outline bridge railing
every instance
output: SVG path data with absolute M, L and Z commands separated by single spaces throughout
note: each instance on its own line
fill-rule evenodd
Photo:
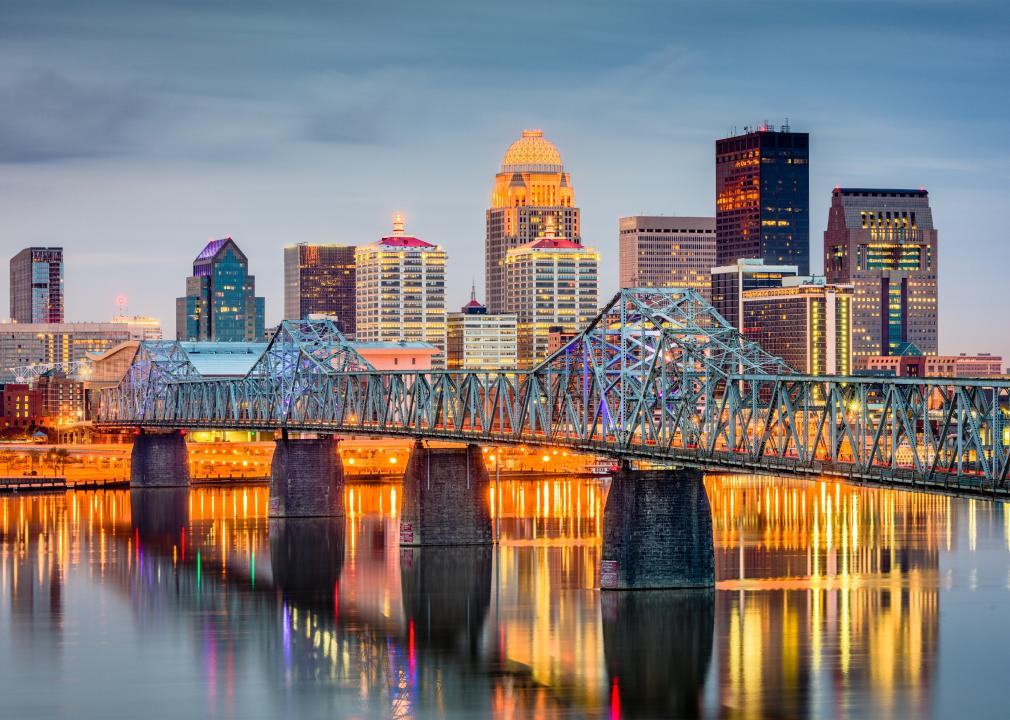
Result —
M 451 371 L 407 372 L 375 371 L 293 377 L 287 384 L 266 378 L 184 380 L 145 388 L 104 390 L 98 420 L 104 423 L 171 427 L 276 429 L 397 435 L 504 443 L 550 444 L 659 463 L 685 461 L 758 470 L 788 466 L 797 472 L 824 472 L 870 478 L 907 475 L 928 483 L 951 483 L 973 489 L 1005 491 L 1010 467 L 1010 381 L 739 374 L 705 385 L 704 392 L 682 392 L 675 384 L 621 383 L 612 377 L 542 370 L 506 373 Z

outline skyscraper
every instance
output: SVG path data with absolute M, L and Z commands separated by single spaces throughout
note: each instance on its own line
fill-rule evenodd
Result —
M 63 249 L 59 247 L 29 247 L 19 252 L 10 260 L 10 317 L 18 323 L 63 323 L 64 317 L 63 284 L 64 280 Z
M 552 216 L 548 216 L 542 235 L 534 241 L 509 250 L 505 260 L 507 285 L 505 299 L 505 310 L 517 316 L 518 367 L 530 367 L 547 357 L 550 332 L 553 328 L 562 333 L 576 333 L 582 330 L 597 313 L 599 264 L 599 255 L 596 250 L 556 236 Z
M 367 342 L 426 342 L 438 348 L 442 354 L 433 359 L 433 367 L 444 367 L 446 342 L 445 272 L 446 254 L 442 248 L 416 237 L 405 234 L 402 215 L 393 216 L 393 234 L 356 249 L 356 340 Z
M 305 319 L 311 314 L 324 314 L 334 317 L 339 328 L 346 337 L 353 339 L 355 330 L 355 247 L 347 245 L 313 245 L 303 243 L 284 248 L 284 318 L 290 320 Z
M 708 300 L 711 296 L 711 269 L 715 264 L 716 252 L 715 217 L 646 216 L 633 216 L 619 218 L 620 288 L 651 287 L 691 288 L 698 291 Z
M 784 278 L 796 276 L 798 274 L 796 265 L 767 265 L 760 259 L 738 259 L 731 265 L 711 268 L 712 306 L 732 325 L 742 331 L 741 320 L 743 316 L 743 298 L 746 291 L 762 288 L 774 288 L 782 286 Z
M 535 240 L 541 233 L 547 216 L 553 217 L 560 234 L 576 245 L 581 244 L 579 208 L 574 207 L 574 195 L 570 175 L 564 171 L 561 156 L 554 144 L 544 138 L 542 130 L 524 130 L 521 137 L 507 149 L 492 192 L 491 206 L 486 213 L 486 241 L 485 254 L 487 299 L 489 312 L 493 314 L 505 312 L 506 272 L 505 258 L 509 250 Z
M 760 258 L 770 265 L 796 265 L 801 276 L 809 274 L 809 134 L 791 132 L 786 125 L 779 132 L 764 126 L 741 135 L 716 141 L 716 207 L 717 265 L 729 265 L 742 258 Z
M 255 277 L 248 273 L 248 260 L 231 237 L 209 241 L 193 262 L 193 275 L 186 280 L 186 295 L 177 299 L 176 316 L 176 337 L 180 340 L 209 341 L 261 341 L 264 336 L 265 300 L 255 295 Z
M 850 347 L 852 287 L 826 284 L 824 278 L 792 277 L 783 279 L 783 286 L 748 290 L 743 294 L 743 333 L 747 339 L 755 341 L 771 354 L 783 359 L 795 370 L 801 373 L 819 375 L 829 374 L 850 375 L 852 370 Z
M 937 307 L 938 237 L 933 225 L 927 190 L 900 189 L 834 188 L 824 240 L 825 273 L 828 282 L 852 284 L 855 291 L 853 307 L 853 353 L 858 368 L 860 357 L 913 354 L 918 350 L 929 356 L 938 353 Z

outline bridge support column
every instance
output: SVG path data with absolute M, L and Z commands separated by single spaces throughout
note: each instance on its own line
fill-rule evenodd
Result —
M 178 431 L 159 433 L 146 432 L 142 430 L 135 436 L 131 456 L 130 486 L 136 488 L 165 487 L 184 487 L 189 485 L 190 481 L 189 459 L 184 435 Z
M 661 589 L 714 587 L 714 556 L 711 513 L 701 471 L 685 469 L 672 471 L 634 471 L 623 469 L 613 477 L 604 511 L 600 581 L 601 589 Z
M 400 533 L 400 546 L 463 545 L 492 544 L 493 538 L 489 502 L 489 480 L 480 449 L 475 445 L 469 445 L 465 448 L 426 448 L 419 441 L 411 451 L 403 481 L 403 501 L 401 510 Z
M 269 517 L 275 518 L 344 516 L 344 484 L 342 463 L 337 453 L 337 442 L 331 435 L 312 439 L 292 439 L 284 438 L 276 440 L 271 467 L 269 506 Z

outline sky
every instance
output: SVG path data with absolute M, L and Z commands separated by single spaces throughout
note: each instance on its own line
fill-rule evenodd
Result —
M 1010 3 L 967 0 L 815 0 L 611 2 L 352 2 L 0 0 L 0 250 L 8 257 L 29 244 L 65 247 L 66 320 L 107 320 L 116 313 L 116 295 L 126 295 L 130 314 L 155 315 L 172 336 L 176 304 L 196 254 L 210 238 L 231 235 L 247 255 L 271 325 L 282 317 L 282 247 L 296 242 L 366 244 L 389 232 L 392 212 L 405 214 L 408 232 L 445 247 L 449 258 L 449 309 L 467 301 L 472 280 L 482 298 L 484 215 L 503 153 L 524 128 L 541 128 L 561 151 L 582 214 L 583 242 L 601 249 L 601 302 L 617 291 L 618 217 L 635 214 L 714 215 L 714 141 L 748 125 L 784 122 L 811 135 L 811 258 L 819 272 L 830 192 L 836 186 L 928 188 L 939 238 L 940 351 L 1001 353 L 1010 362 L 1010 240 L 1006 228 L 1010 175 Z

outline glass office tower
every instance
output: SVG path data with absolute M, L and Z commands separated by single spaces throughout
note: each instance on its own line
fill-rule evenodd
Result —
M 933 224 L 928 192 L 923 189 L 834 188 L 824 240 L 825 274 L 829 282 L 853 284 L 854 288 L 852 345 L 858 368 L 862 366 L 860 359 L 875 356 L 917 354 L 936 355 L 938 351 L 937 304 L 938 236 Z
M 355 334 L 355 246 L 330 244 L 320 245 L 304 243 L 284 248 L 284 318 L 288 320 L 304 319 L 316 314 L 331 316 L 346 337 L 353 339 Z
M 63 249 L 59 247 L 28 247 L 16 254 L 10 261 L 10 318 L 19 323 L 63 323 L 64 317 L 63 284 L 64 280 Z
M 186 280 L 186 295 L 177 299 L 176 337 L 180 340 L 209 341 L 262 341 L 264 334 L 265 298 L 255 296 L 255 276 L 249 275 L 247 258 L 232 239 L 228 237 L 209 242 L 193 262 L 193 275 Z
M 718 140 L 716 144 L 716 263 L 721 266 L 730 265 L 743 258 L 760 258 L 770 265 L 796 265 L 800 275 L 809 275 L 809 134 L 791 132 L 786 125 L 779 132 L 765 126 L 739 136 Z

